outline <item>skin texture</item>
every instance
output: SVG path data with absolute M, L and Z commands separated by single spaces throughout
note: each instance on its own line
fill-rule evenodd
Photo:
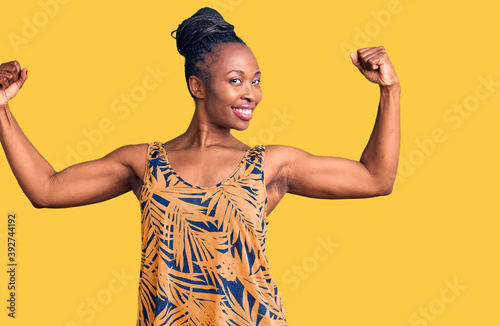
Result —
M 376 122 L 368 143 L 359 162 L 342 158 L 313 155 L 295 147 L 278 145 L 267 145 L 264 164 L 265 181 L 268 197 L 267 215 L 271 212 L 286 193 L 317 198 L 355 198 L 388 195 L 392 190 L 397 170 L 400 136 L 399 109 L 400 87 L 399 80 L 386 52 L 383 47 L 361 49 L 351 55 L 352 62 L 368 80 L 379 85 L 380 99 Z M 249 121 L 239 118 L 230 107 L 246 105 L 256 108 L 254 114 L 258 114 L 258 105 L 262 98 L 262 91 L 259 83 L 261 75 L 256 58 L 248 47 L 242 44 L 227 43 L 218 46 L 206 59 L 209 67 L 207 73 L 210 79 L 207 83 L 195 76 L 190 77 L 189 86 L 195 97 L 196 106 L 191 122 L 184 133 L 164 144 L 172 168 L 189 183 L 200 186 L 213 186 L 231 174 L 239 163 L 249 147 L 232 136 L 231 129 L 244 130 L 249 126 Z M 0 139 L 11 168 L 24 192 L 35 207 L 69 207 L 89 204 L 106 200 L 130 191 L 139 196 L 145 171 L 147 144 L 129 145 L 121 147 L 100 159 L 73 165 L 59 172 L 55 171 L 25 136 L 11 112 L 8 103 L 19 91 L 27 79 L 27 68 L 22 69 L 17 60 L 0 65 Z

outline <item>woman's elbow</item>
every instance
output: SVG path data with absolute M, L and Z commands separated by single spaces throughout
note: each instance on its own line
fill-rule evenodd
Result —
M 40 199 L 30 199 L 30 201 L 33 207 L 39 209 L 44 208 L 48 208 L 48 204 L 42 200 Z
M 381 196 L 386 196 L 392 193 L 394 184 L 394 179 L 392 178 L 386 178 L 384 179 L 375 181 L 372 186 L 372 190 L 371 190 L 374 197 Z
M 51 198 L 46 194 L 48 193 L 46 190 L 45 194 L 39 194 L 35 195 L 27 196 L 31 203 L 33 207 L 38 209 L 45 208 L 49 208 L 50 206 L 49 198 Z
M 386 173 L 382 178 L 382 176 L 376 180 L 375 181 L 375 185 L 377 196 L 386 196 L 392 193 L 395 182 L 396 177 L 396 173 Z
M 384 187 L 379 190 L 378 196 L 386 196 L 391 194 L 393 190 L 393 185 L 388 186 Z
M 385 180 L 379 183 L 378 184 L 376 188 L 376 196 L 386 196 L 392 193 L 394 184 L 394 180 L 392 179 L 388 180 Z

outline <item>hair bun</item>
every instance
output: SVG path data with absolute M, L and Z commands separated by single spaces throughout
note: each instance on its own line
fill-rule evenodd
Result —
M 171 34 L 176 40 L 178 52 L 182 55 L 185 56 L 188 50 L 192 45 L 213 34 L 234 33 L 234 26 L 225 21 L 219 12 L 211 8 L 206 7 L 199 10 L 192 16 L 185 20 L 179 25 L 177 30 L 173 31 Z M 176 33 L 175 38 L 173 35 L 174 31 Z
M 205 7 L 199 10 L 193 15 L 182 22 L 175 31 L 171 33 L 172 37 L 176 39 L 177 49 L 180 54 L 185 57 L 185 76 L 187 85 L 192 97 L 196 99 L 191 90 L 189 84 L 189 78 L 194 75 L 200 78 L 205 82 L 208 82 L 209 76 L 207 69 L 209 65 L 205 61 L 205 55 L 213 52 L 220 44 L 227 43 L 237 43 L 245 45 L 244 41 L 235 34 L 234 30 L 234 26 L 224 20 L 221 14 L 212 8 Z M 200 66 L 200 62 L 206 63 Z

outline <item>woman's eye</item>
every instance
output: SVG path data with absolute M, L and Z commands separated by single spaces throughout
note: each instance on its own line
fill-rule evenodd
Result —
M 241 79 L 237 78 L 229 79 L 230 83 L 237 84 L 239 85 L 243 83 Z M 261 81 L 259 80 L 254 80 L 253 79 L 252 84 L 257 85 L 255 84 L 260 84 Z

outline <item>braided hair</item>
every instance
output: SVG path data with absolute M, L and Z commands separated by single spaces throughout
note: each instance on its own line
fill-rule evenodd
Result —
M 223 43 L 240 43 L 246 45 L 234 32 L 234 26 L 225 21 L 219 12 L 211 8 L 206 7 L 199 10 L 192 16 L 183 21 L 176 30 L 172 31 L 171 36 L 176 39 L 177 50 L 181 55 L 185 57 L 185 76 L 191 96 L 195 98 L 189 87 L 189 77 L 193 75 L 199 77 L 206 83 L 210 80 L 208 74 L 199 67 L 199 63 L 205 63 L 205 55 L 210 53 L 219 45 Z

